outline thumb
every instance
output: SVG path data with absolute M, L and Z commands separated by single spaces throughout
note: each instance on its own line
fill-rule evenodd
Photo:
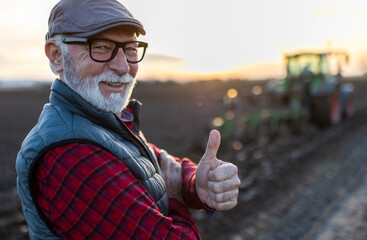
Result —
M 215 158 L 216 158 L 217 153 L 220 145 L 221 140 L 221 136 L 218 130 L 212 130 L 210 133 L 207 145 L 206 150 L 203 156 L 202 160 L 205 161 Z

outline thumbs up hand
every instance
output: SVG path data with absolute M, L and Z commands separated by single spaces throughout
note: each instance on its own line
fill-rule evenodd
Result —
M 210 207 L 219 210 L 227 210 L 231 209 L 237 205 L 237 199 L 239 191 L 240 181 L 238 177 L 238 169 L 234 164 L 222 161 L 216 157 L 220 144 L 220 133 L 216 130 L 212 130 L 209 136 L 206 150 L 202 158 L 196 171 L 196 190 L 201 201 Z

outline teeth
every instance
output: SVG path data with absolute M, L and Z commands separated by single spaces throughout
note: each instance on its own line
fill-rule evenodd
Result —
M 122 85 L 124 83 L 116 82 L 104 82 L 105 84 L 115 87 Z

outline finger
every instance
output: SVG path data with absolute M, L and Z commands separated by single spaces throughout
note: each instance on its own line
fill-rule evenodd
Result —
M 223 210 L 229 210 L 233 208 L 237 205 L 237 200 L 232 200 L 234 201 L 230 201 L 223 203 L 217 203 L 215 202 L 212 204 L 214 209 L 222 211 Z
M 171 155 L 168 154 L 165 150 L 162 150 L 159 152 L 160 156 L 159 154 L 160 159 L 165 159 L 163 160 L 177 162 L 175 158 Z
M 208 176 L 208 180 L 217 182 L 232 178 L 232 177 L 237 175 L 238 173 L 238 169 L 234 164 L 230 163 L 224 163 L 213 170 L 209 171 Z
M 170 171 L 168 173 L 168 178 L 177 184 L 174 185 L 180 185 L 182 181 L 182 169 L 181 165 L 177 162 L 175 161 L 173 157 L 171 157 Z
M 235 200 L 237 199 L 239 192 L 238 188 L 233 190 L 223 193 L 218 194 L 210 192 L 209 191 L 209 196 L 212 201 L 212 202 L 221 203 L 222 203 Z
M 236 176 L 235 176 L 230 179 L 225 180 L 220 182 L 217 182 L 209 181 L 208 184 L 209 191 L 215 193 L 222 193 L 236 189 L 238 189 L 241 183 L 238 177 Z
M 160 152 L 160 161 L 162 170 L 167 169 L 169 162 L 167 158 L 168 154 L 166 151 L 162 150 Z
M 172 171 L 178 172 L 176 171 L 179 169 L 181 169 L 181 165 L 176 161 L 175 160 L 174 158 L 170 156 L 170 158 L 169 158 L 171 163 L 170 166 Z
M 177 176 L 181 179 L 182 177 L 182 169 L 181 165 L 177 162 L 175 162 L 175 171 Z
M 159 159 L 162 160 L 163 158 L 167 158 L 168 153 L 164 150 L 160 150 L 159 155 Z
M 217 152 L 219 148 L 220 144 L 221 138 L 219 131 L 215 130 L 212 130 L 210 133 L 209 138 L 207 144 L 206 150 L 203 156 L 203 159 L 201 160 L 205 160 L 216 159 Z
M 169 156 L 167 152 L 162 152 L 161 156 L 160 154 L 161 160 L 161 164 L 162 176 L 165 181 L 169 181 L 171 172 L 171 166 L 173 162 L 171 158 L 170 160 L 170 154 Z

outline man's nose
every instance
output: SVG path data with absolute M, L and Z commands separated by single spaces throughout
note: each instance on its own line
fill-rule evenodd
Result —
M 124 51 L 123 52 L 122 48 L 118 48 L 117 52 L 115 56 L 109 63 L 109 68 L 113 71 L 120 76 L 125 75 L 123 74 L 129 73 L 130 69 L 129 62 L 128 64 Z

